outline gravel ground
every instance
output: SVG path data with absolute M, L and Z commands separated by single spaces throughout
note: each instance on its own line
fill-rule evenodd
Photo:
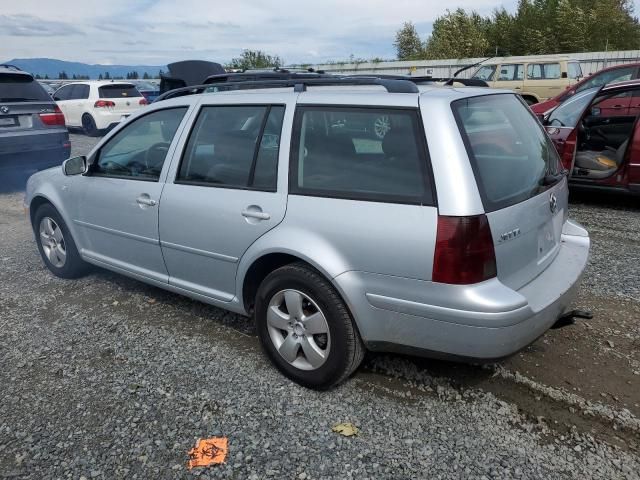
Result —
M 261 353 L 249 320 L 99 269 L 79 281 L 64 281 L 49 274 L 41 263 L 28 225 L 22 214 L 22 194 L 0 194 L 0 339 L 0 477 L 17 478 L 267 478 L 567 478 L 640 479 L 640 459 L 637 450 L 612 446 L 588 427 L 560 429 L 554 421 L 521 412 L 523 396 L 507 402 L 470 383 L 461 389 L 453 380 L 437 378 L 417 362 L 392 355 L 373 356 L 351 380 L 331 392 L 318 393 L 298 387 L 276 372 Z M 583 290 L 589 295 L 623 296 L 635 305 L 638 295 L 637 268 L 638 260 L 638 212 L 624 204 L 599 204 L 587 198 L 574 205 L 571 213 L 592 231 L 595 248 Z M 225 465 L 187 471 L 187 453 L 197 439 L 218 435 L 229 437 L 229 454 Z M 358 437 L 344 438 L 330 430 L 338 422 L 353 422 L 360 430 Z M 73 153 L 82 153 L 96 140 L 72 134 Z M 638 390 L 638 383 L 627 388 Z

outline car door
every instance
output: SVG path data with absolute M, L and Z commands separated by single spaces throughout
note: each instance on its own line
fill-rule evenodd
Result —
M 67 106 L 67 110 L 69 113 L 69 118 L 72 125 L 78 126 L 82 124 L 81 119 L 84 107 L 85 98 L 86 100 L 89 95 L 89 86 L 85 84 L 73 84 L 69 100 L 66 102 Z
M 82 179 L 76 217 L 73 221 L 81 239 L 81 255 L 90 261 L 160 282 L 167 283 L 167 273 L 158 239 L 158 208 L 168 164 L 188 112 L 188 106 L 178 106 L 153 111 L 132 121 L 108 139 L 91 158 L 89 173 Z
M 524 80 L 524 64 L 502 64 L 497 74 L 495 85 L 495 87 L 509 89 L 513 90 L 517 93 L 521 93 L 523 88 Z
M 537 96 L 540 101 L 544 101 L 557 95 L 563 91 L 571 82 L 566 77 L 567 73 L 561 71 L 561 63 L 529 63 L 527 66 L 527 73 L 524 85 L 524 90 Z
M 72 102 L 71 97 L 72 93 L 73 85 L 66 85 L 59 88 L 54 94 L 53 98 L 56 102 L 59 107 L 62 111 L 65 117 L 65 123 L 69 126 L 76 126 L 76 124 L 72 123 L 71 118 L 72 113 L 70 107 Z
M 235 295 L 236 272 L 239 260 L 250 245 L 268 231 L 280 223 L 284 216 L 286 207 L 286 173 L 281 166 L 279 176 L 278 165 L 287 165 L 290 129 L 282 125 L 291 125 L 294 97 L 255 94 L 248 100 L 239 100 L 230 96 L 206 99 L 202 105 L 189 135 L 184 141 L 181 161 L 175 165 L 163 192 L 160 211 L 160 235 L 162 250 L 169 274 L 169 284 L 220 301 L 231 301 Z

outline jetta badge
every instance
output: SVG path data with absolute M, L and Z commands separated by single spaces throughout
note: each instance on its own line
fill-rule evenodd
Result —
M 1 106 L 3 107 L 0 107 L 0 112 L 4 114 L 5 114 L 9 113 L 9 107 L 5 106 Z
M 555 195 L 555 194 L 552 193 L 550 196 L 549 201 L 549 205 L 551 213 L 555 213 L 557 209 L 557 199 Z

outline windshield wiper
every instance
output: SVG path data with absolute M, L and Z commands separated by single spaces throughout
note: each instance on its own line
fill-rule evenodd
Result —
M 563 172 L 555 174 L 553 174 L 547 173 L 540 181 L 541 186 L 548 186 L 553 185 L 557 183 L 563 179 L 565 175 L 565 174 L 564 170 Z

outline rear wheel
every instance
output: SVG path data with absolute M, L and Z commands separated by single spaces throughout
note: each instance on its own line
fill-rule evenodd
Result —
M 82 118 L 82 124 L 84 133 L 90 137 L 94 137 L 99 135 L 99 131 L 93 118 L 90 114 L 84 114 Z
M 39 207 L 35 215 L 33 225 L 36 236 L 37 246 L 43 260 L 48 269 L 55 275 L 62 278 L 77 278 L 88 272 L 88 264 L 82 260 L 78 252 L 74 241 L 64 221 L 52 205 L 45 204 Z
M 276 367 L 285 375 L 305 387 L 322 390 L 331 388 L 347 378 L 360 364 L 366 351 L 345 304 L 333 287 L 322 275 L 303 263 L 294 263 L 277 269 L 265 278 L 258 290 L 255 311 L 258 334 L 263 348 Z

